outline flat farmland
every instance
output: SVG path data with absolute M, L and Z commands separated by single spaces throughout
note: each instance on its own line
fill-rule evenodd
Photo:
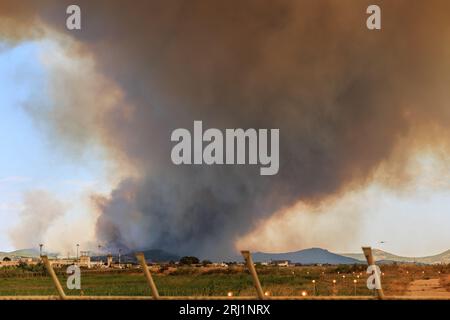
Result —
M 270 296 L 350 296 L 354 295 L 363 296 L 373 295 L 373 292 L 367 289 L 366 284 L 367 277 L 364 264 L 353 266 L 319 266 L 277 267 L 257 266 L 257 271 L 264 291 Z M 251 276 L 243 266 L 234 266 L 227 268 L 199 267 L 186 267 L 152 268 L 152 274 L 161 296 L 226 296 L 230 293 L 234 296 L 252 296 L 256 295 Z M 81 290 L 68 290 L 66 286 L 67 277 L 62 270 L 56 270 L 61 283 L 67 295 L 106 296 L 141 296 L 152 295 L 141 269 L 113 270 L 92 270 L 82 269 L 81 280 Z M 416 280 L 436 279 L 441 287 L 450 292 L 449 280 L 450 266 L 386 265 L 381 267 L 383 288 L 386 295 L 406 295 L 409 285 Z M 9 270 L 0 270 L 0 296 L 47 295 L 58 295 L 50 278 L 45 271 L 37 272 L 25 272 L 15 269 Z

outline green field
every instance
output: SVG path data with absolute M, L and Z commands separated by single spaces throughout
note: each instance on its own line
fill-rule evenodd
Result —
M 308 295 L 328 296 L 333 295 L 373 295 L 366 286 L 365 266 L 357 266 L 299 267 L 257 267 L 257 271 L 264 290 L 272 296 L 301 296 L 303 291 Z M 227 269 L 218 269 L 202 267 L 177 267 L 179 268 L 163 269 L 152 274 L 161 296 L 226 296 L 228 292 L 232 292 L 234 296 L 252 296 L 256 295 L 251 276 L 244 267 L 231 267 Z M 106 296 L 148 296 L 152 294 L 140 269 L 99 271 L 83 269 L 81 279 L 81 290 L 67 290 L 66 285 L 67 277 L 62 270 L 57 270 L 58 276 L 65 290 L 67 295 Z M 12 269 L 10 270 L 0 270 L 0 296 L 31 295 L 58 295 L 50 278 L 44 270 L 28 270 Z M 445 277 L 450 273 L 450 266 L 382 266 L 383 275 L 382 280 L 384 290 L 387 295 L 401 295 L 412 280 Z
M 309 295 L 355 295 L 355 285 L 352 280 L 357 279 L 356 290 L 356 295 L 370 295 L 371 293 L 366 287 L 364 278 L 360 274 L 361 270 L 341 272 L 335 268 L 301 267 L 280 268 L 276 267 L 259 267 L 258 272 L 263 289 L 274 296 L 282 296 L 301 295 L 304 290 Z M 155 273 L 153 277 L 158 288 L 160 295 L 173 296 L 196 295 L 209 296 L 226 296 L 228 292 L 232 292 L 234 296 L 251 296 L 256 294 L 251 277 L 247 271 L 241 268 L 225 270 L 219 270 L 203 268 L 186 267 L 177 269 L 171 273 Z M 82 290 L 67 290 L 65 284 L 67 279 L 62 271 L 58 272 L 60 281 L 65 289 L 67 295 L 110 295 L 114 296 L 125 295 L 135 296 L 150 295 L 151 293 L 144 276 L 139 270 L 94 272 L 83 270 L 81 280 Z M 49 276 L 44 272 L 24 272 L 10 271 L 0 273 L 0 295 L 56 295 L 57 293 Z M 337 284 L 332 284 L 335 279 Z

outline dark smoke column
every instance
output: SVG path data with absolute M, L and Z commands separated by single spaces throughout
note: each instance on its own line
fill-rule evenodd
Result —
M 179 253 L 215 258 L 231 255 L 234 251 L 234 240 L 277 210 L 302 200 L 313 204 L 344 189 L 351 182 L 357 185 L 367 182 L 375 168 L 390 155 L 395 145 L 413 128 L 431 122 L 446 124 L 449 116 L 443 101 L 433 98 L 437 96 L 448 98 L 447 90 L 440 83 L 450 74 L 449 66 L 437 63 L 447 57 L 444 43 L 448 43 L 447 17 L 430 12 L 448 12 L 450 3 L 438 0 L 420 4 L 403 1 L 383 5 L 383 31 L 371 33 L 365 27 L 365 4 L 318 0 L 266 1 L 262 0 L 222 1 L 193 0 L 189 1 L 134 1 L 132 6 L 123 1 L 77 1 L 85 13 L 82 32 L 74 34 L 96 57 L 100 71 L 120 85 L 133 112 L 105 114 L 98 124 L 108 135 L 109 147 L 135 167 L 140 177 L 123 180 L 109 198 L 98 201 L 102 212 L 96 226 L 101 243 L 130 248 L 160 248 Z M 259 176 L 259 168 L 246 166 L 174 166 L 170 159 L 170 133 L 177 128 L 191 128 L 194 120 L 202 120 L 207 128 L 280 128 L 280 172 L 275 176 Z M 60 25 L 58 10 L 69 2 L 60 1 L 41 9 L 41 16 L 55 28 Z

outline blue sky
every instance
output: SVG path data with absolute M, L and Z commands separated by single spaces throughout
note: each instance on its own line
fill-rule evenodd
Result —
M 28 190 L 39 189 L 47 190 L 58 197 L 63 199 L 80 191 L 84 184 L 98 180 L 101 165 L 98 159 L 92 158 L 87 154 L 79 164 L 65 159 L 63 154 L 52 145 L 47 142 L 45 131 L 39 129 L 32 117 L 24 110 L 23 105 L 38 97 L 41 102 L 49 99 L 45 91 L 48 76 L 39 59 L 43 49 L 42 42 L 25 42 L 13 47 L 8 47 L 4 44 L 0 44 L 0 148 L 1 152 L 0 161 L 0 251 L 14 249 L 8 237 L 8 230 L 18 222 L 17 216 L 21 206 L 23 193 Z

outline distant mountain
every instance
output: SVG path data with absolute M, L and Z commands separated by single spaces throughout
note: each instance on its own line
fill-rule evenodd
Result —
M 268 262 L 278 260 L 288 260 L 292 263 L 311 264 L 360 264 L 361 261 L 350 257 L 346 257 L 341 255 L 330 252 L 327 250 L 319 248 L 312 248 L 293 252 L 281 253 L 269 253 L 257 252 L 252 254 L 253 262 Z
M 450 249 L 444 252 L 436 255 L 421 257 L 408 257 L 400 256 L 378 249 L 372 249 L 372 252 L 376 261 L 382 262 L 383 261 L 395 262 L 404 263 L 409 263 L 432 264 L 438 264 L 443 263 L 447 264 L 450 263 Z M 365 261 L 365 258 L 363 254 L 351 254 L 344 253 L 340 255 L 347 257 L 355 259 L 362 261 Z
M 288 260 L 293 263 L 310 264 L 355 264 L 366 263 L 365 256 L 361 253 L 342 253 L 336 254 L 320 248 L 311 248 L 293 252 L 279 253 L 271 253 L 257 252 L 252 254 L 252 257 L 255 262 L 268 262 L 276 260 Z M 450 263 L 450 250 L 434 255 L 422 257 L 406 257 L 397 255 L 378 249 L 372 249 L 375 260 L 379 263 L 404 263 L 431 264 Z M 160 262 L 179 261 L 180 256 L 160 249 L 151 249 L 147 250 L 141 250 L 144 254 L 148 262 Z M 0 252 L 0 261 L 5 257 L 39 258 L 39 249 L 32 248 L 5 252 Z M 133 251 L 121 255 L 121 261 L 126 262 L 136 262 L 135 252 Z M 107 259 L 105 254 L 99 254 L 92 257 L 94 259 L 98 258 L 103 260 Z M 229 261 L 243 261 L 242 256 L 237 256 Z M 58 254 L 45 252 L 50 258 L 56 258 Z M 117 259 L 118 254 L 114 253 L 115 259 Z
M 32 258 L 39 258 L 41 252 L 37 249 L 31 248 L 27 249 L 22 249 L 9 252 L 0 252 L 0 258 L 2 259 L 5 257 L 10 257 L 15 256 L 13 257 Z M 56 257 L 56 254 L 52 253 L 44 253 L 46 254 L 50 257 Z
M 41 256 L 39 250 L 31 248 L 32 249 L 24 249 L 16 250 L 8 253 L 11 255 L 32 258 Z

